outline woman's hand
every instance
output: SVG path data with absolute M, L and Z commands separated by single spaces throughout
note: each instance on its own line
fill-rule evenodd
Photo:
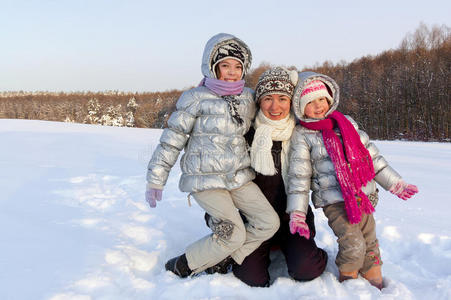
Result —
M 293 234 L 299 233 L 299 235 L 304 237 L 307 239 L 311 238 L 310 237 L 310 231 L 308 226 L 305 221 L 306 219 L 306 215 L 304 212 L 298 211 L 294 211 L 290 213 L 290 223 L 289 221 L 290 232 Z
M 149 188 L 149 186 L 146 190 L 145 196 L 145 200 L 148 202 L 150 207 L 152 208 L 156 207 L 156 201 L 161 201 L 162 199 L 162 191 L 164 190 L 153 188 Z

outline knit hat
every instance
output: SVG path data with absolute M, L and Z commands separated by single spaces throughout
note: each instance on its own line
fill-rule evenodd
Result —
M 216 51 L 212 54 L 211 65 L 211 69 L 216 75 L 215 70 L 217 64 L 226 59 L 234 59 L 240 62 L 244 69 L 244 63 L 246 60 L 245 55 L 247 54 L 247 50 L 240 44 L 233 40 L 227 40 L 222 44 L 217 47 Z M 242 78 L 244 75 L 244 70 L 243 71 Z
M 325 84 L 322 81 L 318 80 L 313 80 L 305 86 L 301 93 L 300 100 L 300 106 L 301 116 L 303 116 L 306 105 L 310 102 L 323 97 L 327 98 L 329 100 L 329 104 L 332 105 L 333 103 L 333 99 L 329 93 L 327 89 Z
M 287 69 L 282 67 L 276 67 L 267 70 L 260 76 L 256 87 L 255 98 L 258 102 L 261 97 L 266 95 L 277 94 L 282 94 L 287 96 L 291 99 L 293 95 L 295 84 L 296 86 L 298 78 L 298 74 L 296 71 Z

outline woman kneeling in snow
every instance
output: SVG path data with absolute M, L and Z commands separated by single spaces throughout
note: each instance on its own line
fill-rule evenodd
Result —
M 301 281 L 311 280 L 321 275 L 327 264 L 327 254 L 323 249 L 318 248 L 314 240 L 315 235 L 314 216 L 310 206 L 306 216 L 306 221 L 309 231 L 309 235 L 302 236 L 290 231 L 289 223 L 290 219 L 289 214 L 286 213 L 287 197 L 285 190 L 285 184 L 288 165 L 288 151 L 290 144 L 290 140 L 295 124 L 294 114 L 290 112 L 291 100 L 297 80 L 297 72 L 278 67 L 267 70 L 262 74 L 258 81 L 255 98 L 260 108 L 257 114 L 254 125 L 246 135 L 246 139 L 251 147 L 251 165 L 257 174 L 254 180 L 280 217 L 280 228 L 272 238 L 262 243 L 256 250 L 246 257 L 241 265 L 234 264 L 232 268 L 234 275 L 244 282 L 251 286 L 269 286 L 270 249 L 276 246 L 280 247 L 285 257 L 289 274 L 293 279 Z M 221 222 L 206 214 L 207 223 L 215 232 L 228 227 Z M 228 270 L 228 262 L 226 260 L 205 271 L 209 273 L 219 272 L 225 274 Z M 217 234 L 224 234 L 223 230 Z

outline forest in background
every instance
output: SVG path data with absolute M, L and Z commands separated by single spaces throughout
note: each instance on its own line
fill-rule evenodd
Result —
M 385 51 L 375 56 L 367 56 L 357 59 L 350 63 L 342 62 L 335 64 L 328 62 L 298 71 L 309 70 L 325 74 L 336 80 L 340 87 L 340 111 L 353 117 L 372 139 L 389 140 L 397 139 L 425 141 L 451 141 L 450 125 L 451 117 L 450 97 L 451 45 L 451 28 L 445 25 L 428 27 L 422 23 L 414 32 L 406 35 L 398 48 Z M 163 128 L 171 112 L 175 111 L 175 103 L 183 90 L 173 90 L 164 92 L 144 93 L 124 93 L 119 91 L 58 93 L 48 92 L 0 92 L 0 118 L 45 120 L 147 128 Z M 249 72 L 245 79 L 248 87 L 254 88 L 261 73 L 273 66 L 269 63 L 264 63 Z M 297 69 L 294 65 L 289 69 Z

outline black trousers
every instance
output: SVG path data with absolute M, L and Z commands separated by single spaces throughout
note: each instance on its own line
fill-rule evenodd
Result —
M 279 246 L 285 257 L 289 275 L 294 279 L 300 281 L 306 281 L 311 280 L 321 275 L 326 266 L 328 257 L 326 252 L 322 249 L 318 248 L 314 240 L 315 231 L 313 221 L 313 213 L 309 208 L 309 215 L 307 219 L 312 221 L 309 225 L 312 237 L 308 240 L 298 234 L 291 234 L 289 230 L 289 225 L 287 221 L 281 222 L 281 226 L 279 230 L 271 239 L 266 241 L 245 259 L 241 265 L 234 265 L 233 272 L 235 276 L 250 286 L 262 287 L 269 286 L 269 282 L 270 278 L 268 270 L 270 263 L 270 250 L 275 246 Z

